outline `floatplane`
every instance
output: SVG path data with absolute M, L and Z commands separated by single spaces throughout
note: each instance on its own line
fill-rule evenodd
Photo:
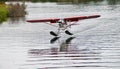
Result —
M 71 33 L 68 29 L 68 28 L 72 28 L 70 27 L 74 25 L 79 25 L 76 23 L 80 20 L 88 19 L 97 18 L 101 16 L 99 15 L 90 15 L 88 16 L 78 16 L 63 18 L 51 18 L 45 19 L 31 20 L 27 20 L 27 22 L 32 23 L 44 23 L 57 27 L 57 32 L 50 31 L 50 34 L 56 37 L 60 35 L 61 31 L 62 31 L 67 34 L 69 35 L 73 35 L 73 33 Z M 55 24 L 56 22 L 57 26 L 53 24 Z

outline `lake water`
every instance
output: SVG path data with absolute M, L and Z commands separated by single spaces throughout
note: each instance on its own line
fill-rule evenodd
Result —
M 0 25 L 0 69 L 94 69 L 120 69 L 120 17 L 120 12 L 119 14 L 120 8 L 120 4 L 117 2 L 110 4 L 105 0 L 103 1 L 99 2 L 91 2 L 83 4 L 73 4 L 59 3 L 51 2 L 53 3 L 48 2 L 42 3 L 34 3 L 28 2 L 26 3 L 27 7 L 26 9 L 27 13 L 26 17 L 25 18 L 21 18 L 9 19 L 5 22 L 1 24 Z M 89 15 L 93 15 L 94 14 L 98 14 L 102 16 L 100 18 L 84 20 L 78 22 L 78 25 L 70 27 L 72 28 L 69 30 L 75 34 L 73 36 L 69 36 L 65 34 L 62 34 L 60 38 L 54 42 L 54 37 L 48 33 L 50 32 L 48 31 L 55 31 L 58 29 L 55 27 L 42 23 L 37 23 L 31 24 L 33 23 L 27 23 L 26 20 L 30 19 L 51 18 L 61 18 L 75 16 Z

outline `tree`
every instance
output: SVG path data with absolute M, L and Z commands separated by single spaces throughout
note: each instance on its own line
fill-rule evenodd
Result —
M 0 2 L 4 2 L 8 0 L 0 0 Z

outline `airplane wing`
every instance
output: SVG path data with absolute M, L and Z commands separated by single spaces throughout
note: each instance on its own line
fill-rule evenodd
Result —
M 68 22 L 72 22 L 81 20 L 93 18 L 97 18 L 101 16 L 99 15 L 92 15 L 88 16 L 80 16 L 72 17 L 64 18 L 64 20 Z M 49 19 L 45 19 L 33 20 L 27 20 L 27 22 L 35 23 L 38 22 L 46 22 L 55 23 L 59 21 L 61 19 L 59 18 L 53 18 Z
M 27 22 L 35 23 L 38 22 L 46 22 L 55 23 L 59 20 L 61 19 L 58 18 L 53 18 L 49 19 L 45 19 L 33 20 L 27 20 Z
M 87 19 L 100 17 L 100 15 L 92 15 L 90 16 L 80 16 L 74 17 L 64 18 L 64 20 L 68 22 L 72 22 L 82 20 Z

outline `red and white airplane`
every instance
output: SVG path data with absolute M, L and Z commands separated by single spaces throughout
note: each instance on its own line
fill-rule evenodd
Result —
M 59 35 L 61 30 L 65 32 L 65 33 L 69 35 L 73 35 L 73 33 L 69 32 L 67 28 L 69 28 L 73 25 L 77 25 L 75 24 L 80 20 L 89 19 L 93 18 L 97 18 L 101 16 L 99 15 L 92 15 L 88 16 L 79 16 L 64 18 L 63 19 L 57 18 L 44 19 L 34 20 L 27 20 L 27 22 L 34 23 L 46 23 L 50 25 L 55 26 L 57 25 L 53 25 L 53 24 L 57 23 L 58 25 L 57 24 L 58 30 L 58 32 L 56 33 L 52 31 L 50 31 L 50 34 L 54 36 L 58 36 Z M 48 22 L 49 22 L 50 23 L 48 23 Z

